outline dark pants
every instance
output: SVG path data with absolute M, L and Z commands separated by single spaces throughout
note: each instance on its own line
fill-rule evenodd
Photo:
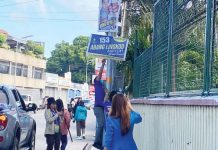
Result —
M 67 135 L 61 135 L 61 150 L 65 150 L 68 142 Z
M 47 150 L 53 150 L 54 147 L 54 150 L 59 150 L 60 146 L 60 141 L 61 137 L 60 133 L 57 133 L 53 135 L 47 135 L 49 134 L 45 135 L 46 139 L 47 146 Z
M 102 146 L 103 137 L 104 123 L 105 122 L 104 111 L 103 107 L 95 107 L 94 109 L 94 113 L 96 117 L 96 129 L 95 140 L 93 146 L 95 146 L 97 148 L 101 148 Z
M 76 121 L 76 122 L 77 136 L 81 136 L 81 130 L 83 135 L 85 134 L 85 121 Z

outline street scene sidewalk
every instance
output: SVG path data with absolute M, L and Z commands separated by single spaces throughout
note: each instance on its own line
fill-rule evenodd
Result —
M 73 149 L 78 150 L 82 150 L 88 142 L 89 146 L 91 143 L 92 145 L 94 140 L 95 126 L 95 117 L 93 111 L 94 110 L 89 110 L 86 124 L 86 139 L 84 140 L 76 140 L 76 123 L 73 123 L 71 120 L 71 125 L 70 130 L 73 138 L 73 142 L 71 142 L 69 134 L 68 137 L 68 144 L 66 150 L 71 150 Z M 35 119 L 37 124 L 36 137 L 36 150 L 42 150 L 46 148 L 46 139 L 44 136 L 45 125 L 44 110 L 40 110 L 35 114 L 32 113 L 31 116 Z

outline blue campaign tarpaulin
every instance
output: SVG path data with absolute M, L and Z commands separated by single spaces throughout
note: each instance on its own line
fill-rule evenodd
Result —
M 115 38 L 111 36 L 107 36 L 101 35 L 92 34 L 91 36 L 87 50 L 87 55 L 96 55 L 94 56 L 110 59 L 120 60 L 124 61 L 126 57 L 127 49 L 128 45 L 128 41 L 127 39 L 119 38 Z

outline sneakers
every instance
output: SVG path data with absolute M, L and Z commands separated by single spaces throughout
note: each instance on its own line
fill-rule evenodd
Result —
M 75 139 L 77 140 L 82 140 L 83 139 L 82 136 L 80 136 Z
M 87 139 L 85 138 L 85 134 L 82 135 L 83 139 Z

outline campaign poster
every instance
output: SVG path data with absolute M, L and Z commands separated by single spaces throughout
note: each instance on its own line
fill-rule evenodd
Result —
M 98 30 L 100 32 L 118 32 L 118 21 L 120 12 L 121 4 L 121 0 L 100 0 L 99 5 L 99 13 Z

